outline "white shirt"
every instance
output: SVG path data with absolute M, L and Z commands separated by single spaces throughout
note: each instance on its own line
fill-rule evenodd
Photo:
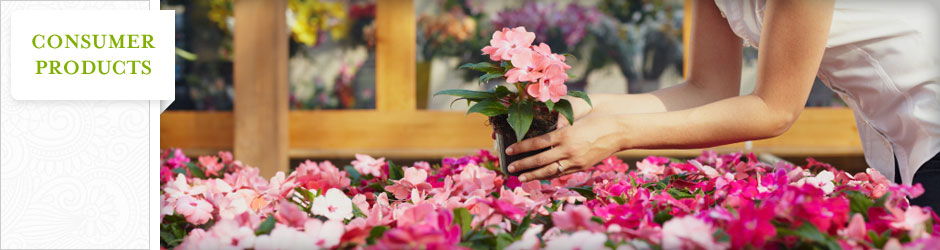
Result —
M 874 2 L 845 0 L 836 2 L 830 33 L 818 73 L 818 77 L 841 97 L 854 112 L 867 163 L 890 179 L 894 178 L 895 155 L 897 159 L 902 182 L 910 184 L 918 168 L 940 151 L 940 80 L 934 54 L 925 39 L 935 37 L 927 34 L 937 27 L 928 24 L 931 20 L 916 20 L 887 11 Z M 734 33 L 745 41 L 745 45 L 759 46 L 762 22 L 766 0 L 715 0 Z M 884 4 L 900 5 L 895 1 L 878 1 Z

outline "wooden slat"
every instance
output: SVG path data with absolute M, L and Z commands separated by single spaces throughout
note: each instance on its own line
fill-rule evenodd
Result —
M 166 111 L 160 115 L 160 133 L 161 137 L 160 146 L 163 149 L 174 147 L 186 148 L 189 151 L 198 151 L 202 154 L 209 153 L 220 150 L 231 150 L 233 143 L 233 116 L 232 112 L 211 112 L 189 111 Z
M 415 54 L 415 32 L 416 26 L 414 14 L 414 3 L 410 0 L 378 0 L 376 7 L 376 84 L 376 110 L 383 111 L 411 111 L 416 109 Z
M 475 113 L 465 117 L 463 113 L 430 111 L 402 112 L 356 111 L 294 111 L 289 113 L 290 153 L 291 158 L 347 158 L 356 153 L 366 153 L 371 155 L 402 158 L 436 158 L 466 154 L 481 149 L 493 149 L 489 126 L 485 126 L 486 118 Z M 851 111 L 846 108 L 807 108 L 789 131 L 780 137 L 753 142 L 749 150 L 744 142 L 713 148 L 720 152 L 749 151 L 760 153 L 770 153 L 781 156 L 859 156 L 863 153 Z M 232 119 L 216 113 L 176 112 L 167 111 L 161 118 L 162 132 L 161 147 L 205 147 L 214 146 L 220 149 L 226 149 L 224 136 L 214 134 L 225 133 L 224 119 Z M 639 157 L 648 155 L 685 156 L 694 156 L 701 153 L 700 149 L 687 150 L 631 150 L 617 154 L 626 157 Z M 205 139 L 218 140 L 211 142 L 197 141 Z M 183 130 L 188 132 L 169 132 Z M 197 125 L 203 122 L 207 125 Z
M 233 36 L 234 54 L 234 87 L 238 97 L 234 104 L 234 155 L 246 164 L 259 167 L 263 176 L 272 176 L 278 171 L 285 171 L 289 169 L 287 120 L 288 106 L 287 65 L 288 61 L 288 36 L 285 16 L 286 0 L 236 0 L 234 6 L 234 15 L 237 22 Z
M 685 0 L 683 6 L 683 28 L 682 37 L 684 49 L 683 50 L 683 77 L 687 76 L 689 67 L 690 58 L 689 54 L 690 54 L 691 25 L 692 15 L 692 0 Z

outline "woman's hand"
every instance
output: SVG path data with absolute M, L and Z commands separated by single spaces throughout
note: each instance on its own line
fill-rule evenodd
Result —
M 586 170 L 610 155 L 623 149 L 622 143 L 624 135 L 620 126 L 613 116 L 605 117 L 584 117 L 580 119 L 572 126 L 564 126 L 544 135 L 524 140 L 508 147 L 506 153 L 510 155 L 550 147 L 551 149 L 536 155 L 510 163 L 508 169 L 511 173 L 535 169 L 520 176 L 520 181 L 524 181 L 540 179 L 547 179 L 563 175 Z

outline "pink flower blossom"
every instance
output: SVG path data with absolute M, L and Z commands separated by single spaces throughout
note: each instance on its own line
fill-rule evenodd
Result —
M 909 235 L 913 240 L 925 235 L 924 233 L 926 226 L 925 222 L 931 218 L 930 214 L 924 211 L 920 207 L 912 206 L 902 213 L 899 209 L 891 209 L 891 213 L 895 216 L 895 221 L 891 222 L 891 226 L 894 228 L 908 231 Z
M 312 214 L 320 215 L 332 220 L 340 220 L 352 218 L 353 214 L 352 203 L 351 199 L 338 189 L 333 188 L 326 191 L 325 195 L 315 197 L 311 209 Z
M 555 226 L 563 230 L 575 231 L 578 230 L 587 230 L 595 232 L 603 232 L 603 226 L 591 220 L 593 215 L 590 210 L 590 209 L 585 206 L 567 206 L 564 211 L 561 211 L 552 213 L 552 220 Z
M 211 214 L 213 210 L 213 206 L 204 200 L 196 199 L 190 196 L 183 196 L 177 199 L 175 208 L 176 212 L 184 216 L 188 222 L 198 225 L 204 224 L 212 218 Z
M 201 166 L 206 169 L 206 174 L 210 176 L 219 176 L 220 173 L 218 171 L 222 169 L 225 166 L 219 162 L 218 163 L 219 158 L 215 156 L 199 156 L 198 160 Z
M 498 61 L 502 60 L 506 61 L 511 60 L 513 51 L 520 48 L 528 49 L 528 48 L 535 39 L 535 34 L 531 32 L 526 31 L 525 27 L 520 26 L 512 29 L 504 28 L 502 30 L 494 32 L 489 46 L 485 46 L 482 50 L 484 55 L 490 55 L 490 59 L 494 61 Z
M 713 232 L 713 228 L 701 220 L 692 216 L 686 216 L 672 219 L 663 224 L 662 234 L 663 236 L 662 245 L 663 249 L 723 249 L 728 248 L 716 242 L 712 236 Z
M 543 57 L 530 49 L 518 49 L 512 56 L 511 61 L 514 67 L 505 73 L 507 83 L 525 82 L 534 81 L 542 76 L 538 71 L 542 69 L 536 67 L 541 64 Z
M 776 234 L 776 229 L 770 221 L 775 215 L 774 210 L 775 206 L 768 202 L 764 202 L 758 207 L 748 200 L 744 200 L 738 210 L 737 218 L 729 222 L 726 229 L 727 232 L 731 237 L 732 248 L 742 248 L 748 246 L 752 246 L 758 248 L 762 248 L 768 239 Z
M 383 158 L 376 159 L 368 155 L 356 154 L 356 160 L 352 161 L 353 166 L 359 173 L 364 175 L 369 174 L 375 177 L 382 177 L 381 170 L 385 165 L 385 159 Z

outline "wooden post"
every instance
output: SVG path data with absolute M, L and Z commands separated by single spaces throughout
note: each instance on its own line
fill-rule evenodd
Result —
M 685 79 L 688 73 L 690 60 L 690 45 L 691 37 L 692 9 L 692 0 L 685 0 L 683 6 L 683 38 L 682 36 L 683 44 L 683 78 Z
M 376 110 L 381 111 L 416 111 L 416 76 L 415 49 L 416 45 L 415 36 L 416 25 L 414 14 L 414 2 L 410 0 L 378 0 L 376 7 L 377 42 L 376 46 Z
M 235 0 L 234 5 L 234 15 L 236 22 L 233 35 L 234 57 L 234 84 L 236 97 L 234 101 L 234 156 L 246 164 L 260 168 L 262 177 L 271 177 L 278 171 L 285 171 L 289 170 L 288 145 L 288 91 L 287 74 L 288 52 L 288 38 L 285 12 L 287 8 L 285 0 Z

